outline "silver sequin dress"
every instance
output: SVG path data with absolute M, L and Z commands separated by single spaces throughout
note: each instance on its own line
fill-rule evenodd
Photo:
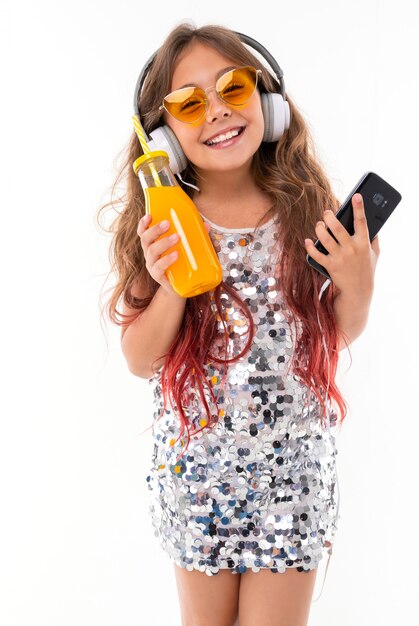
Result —
M 186 434 L 174 444 L 180 434 L 179 419 L 169 409 L 153 426 L 154 447 L 148 476 L 149 510 L 155 535 L 163 549 L 178 566 L 215 575 L 223 568 L 235 573 L 267 569 L 277 573 L 293 567 L 302 572 L 318 567 L 328 544 L 332 543 L 337 529 L 336 484 L 336 450 L 334 433 L 320 419 L 320 403 L 299 378 L 286 372 L 293 349 L 293 335 L 278 281 L 272 275 L 272 260 L 278 244 L 277 228 L 274 218 L 257 229 L 228 229 L 219 227 L 205 218 L 211 225 L 210 235 L 223 270 L 223 279 L 235 288 L 250 307 L 255 324 L 255 334 L 251 348 L 240 360 L 229 364 L 223 394 L 218 394 L 219 417 L 217 425 L 192 436 L 186 453 L 177 461 L 186 444 Z M 242 350 L 247 336 L 247 324 L 235 302 L 224 293 L 228 315 L 229 335 L 229 358 Z M 206 413 L 200 402 L 199 393 L 191 391 L 191 401 L 185 412 L 197 429 L 207 422 Z M 215 396 L 220 390 L 225 365 L 208 362 L 205 372 L 212 382 Z M 155 418 L 161 413 L 163 402 L 159 372 L 148 380 L 153 390 Z M 336 415 L 331 411 L 331 426 L 336 426 Z M 214 407 L 208 394 L 208 406 Z

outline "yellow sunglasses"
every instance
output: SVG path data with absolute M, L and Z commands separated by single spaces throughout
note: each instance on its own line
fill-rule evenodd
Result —
M 209 106 L 207 92 L 214 89 L 221 100 L 229 105 L 239 107 L 247 103 L 256 90 L 259 75 L 262 71 L 251 66 L 244 66 L 229 71 L 222 75 L 217 81 L 215 87 L 211 87 L 205 90 L 199 87 L 191 86 L 176 90 L 167 95 L 164 99 L 159 111 L 164 109 L 177 120 L 191 124 L 195 123 L 202 119 Z

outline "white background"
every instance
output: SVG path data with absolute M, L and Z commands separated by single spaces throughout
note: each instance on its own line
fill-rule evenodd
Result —
M 185 2 L 85 1 L 2 1 L 1 6 L 1 169 L 3 173 L 1 225 L 1 340 L 2 372 L 0 458 L 0 623 L 5 626 L 181 626 L 173 566 L 158 546 L 147 511 L 147 475 L 152 447 L 152 397 L 147 382 L 130 374 L 120 348 L 120 329 L 100 320 L 100 305 L 113 281 L 107 280 L 109 238 L 95 226 L 97 208 L 107 201 L 119 164 L 116 157 L 131 137 L 133 89 L 142 66 L 178 22 L 190 18 L 198 24 L 219 23 L 253 36 L 269 49 L 284 71 L 285 86 L 310 125 L 319 153 L 337 195 L 342 201 L 365 171 L 375 171 L 401 192 L 403 199 L 379 235 L 381 250 L 368 326 L 352 346 L 352 366 L 348 353 L 341 353 L 340 386 L 351 408 L 337 441 L 342 515 L 322 597 L 312 605 L 310 626 L 413 623 L 417 604 L 418 385 L 417 260 L 418 195 L 417 156 L 418 135 L 417 21 L 414 2 L 378 0 L 275 2 L 269 10 L 267 3 Z M 322 560 L 313 600 L 319 594 L 327 559 Z

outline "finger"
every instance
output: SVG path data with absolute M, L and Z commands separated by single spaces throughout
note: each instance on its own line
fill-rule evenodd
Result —
M 180 239 L 179 233 L 174 233 L 170 236 L 164 235 L 162 238 L 155 241 L 149 246 L 149 254 L 152 263 L 156 262 L 159 258 L 162 255 L 175 246 L 176 246 Z
M 325 222 L 318 221 L 315 228 L 315 231 L 319 240 L 327 250 L 329 253 L 333 254 L 339 247 L 339 245 L 327 230 Z
M 318 250 L 311 239 L 308 238 L 304 240 L 306 250 L 309 255 L 316 261 L 328 270 L 328 256 Z
M 360 193 L 356 193 L 352 198 L 352 202 L 354 218 L 354 234 L 365 238 L 369 240 L 369 233 L 362 195 Z
M 145 231 L 149 225 L 151 220 L 151 215 L 149 214 L 145 214 L 140 220 L 138 225 L 137 232 L 138 236 L 141 236 Z
M 332 210 L 328 209 L 323 214 L 323 218 L 327 226 L 330 230 L 332 234 L 332 239 L 333 241 L 337 240 L 335 250 L 339 245 L 342 246 L 346 244 L 350 241 L 350 236 L 348 232 L 341 222 L 336 218 L 336 216 Z M 332 253 L 332 249 L 326 248 Z
M 167 220 L 163 220 L 152 225 L 154 226 L 147 227 L 144 231 L 141 236 L 142 243 L 148 246 L 150 245 L 157 239 L 161 236 L 167 233 L 170 227 L 170 222 Z
M 172 252 L 164 255 L 160 257 L 160 258 L 156 263 L 155 265 L 159 272 L 163 275 L 167 268 L 171 266 L 177 259 L 178 254 L 176 250 Z

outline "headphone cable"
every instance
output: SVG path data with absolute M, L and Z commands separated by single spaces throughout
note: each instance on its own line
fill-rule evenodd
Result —
M 319 315 L 317 310 L 317 317 L 321 332 L 322 341 L 326 356 L 328 365 L 328 379 L 326 391 L 326 410 L 328 432 L 330 436 L 330 418 L 328 402 L 328 394 L 330 378 L 330 362 L 329 355 L 322 328 Z M 333 544 L 328 547 L 328 559 L 320 593 L 316 599 L 311 602 L 317 601 L 321 596 L 324 586 L 331 556 L 333 548 Z M 337 522 L 339 514 L 340 496 L 340 490 L 338 480 L 336 456 L 335 454 L 335 464 L 336 484 L 338 492 L 337 509 L 335 519 L 333 523 Z M 319 302 L 324 292 L 331 282 L 331 280 L 327 279 L 322 286 L 319 293 Z

